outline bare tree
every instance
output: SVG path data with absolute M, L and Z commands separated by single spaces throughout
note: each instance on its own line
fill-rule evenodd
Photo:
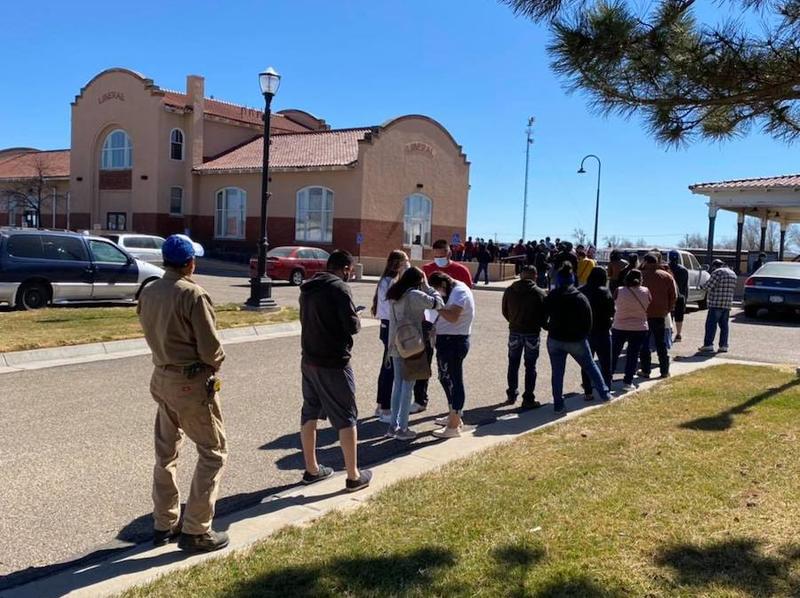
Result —
M 580 228 L 575 228 L 573 231 L 573 236 L 575 240 L 577 245 L 586 245 L 588 241 L 588 236 L 584 229 Z
M 632 247 L 633 243 L 627 238 L 616 235 L 612 235 L 610 236 L 604 237 L 604 241 L 607 247 L 611 248 L 624 247 Z
M 756 218 L 746 217 L 743 229 L 743 239 L 742 246 L 744 251 L 753 250 L 757 250 L 760 248 L 761 228 L 760 220 Z M 765 250 L 769 252 L 777 251 L 779 247 L 780 237 L 780 227 L 778 223 L 774 221 L 769 221 L 766 231 L 766 237 Z
M 31 211 L 35 213 L 37 226 L 42 226 L 42 208 L 46 202 L 52 202 L 53 186 L 48 180 L 49 174 L 47 166 L 41 156 L 35 154 L 32 158 L 33 162 L 33 176 L 17 179 L 10 179 L 0 184 L 0 197 L 6 212 L 21 210 L 25 212 Z

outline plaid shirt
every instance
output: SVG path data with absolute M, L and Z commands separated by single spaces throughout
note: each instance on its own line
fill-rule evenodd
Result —
M 735 290 L 737 285 L 737 276 L 729 267 L 720 267 L 712 272 L 709 280 L 700 287 L 708 290 L 707 301 L 708 307 L 722 309 L 731 309 Z

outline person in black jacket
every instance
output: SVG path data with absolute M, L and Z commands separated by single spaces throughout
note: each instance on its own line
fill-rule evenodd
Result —
M 687 268 L 680 263 L 680 253 L 676 250 L 671 250 L 668 255 L 669 267 L 675 281 L 677 288 L 677 296 L 675 306 L 673 310 L 673 317 L 676 327 L 676 335 L 673 340 L 676 342 L 682 341 L 682 330 L 688 297 L 689 285 L 689 272 Z
M 354 335 L 360 331 L 360 320 L 347 284 L 353 265 L 353 256 L 347 252 L 338 250 L 329 255 L 327 271 L 319 273 L 300 287 L 300 311 L 302 357 L 301 362 L 303 403 L 301 413 L 301 440 L 306 469 L 302 479 L 303 484 L 310 484 L 331 476 L 334 470 L 316 461 L 316 439 L 317 421 L 327 417 L 338 432 L 347 474 L 345 489 L 350 492 L 367 487 L 372 476 L 370 471 L 357 469 L 357 411 L 353 370 L 349 365 Z
M 592 359 L 588 340 L 592 327 L 592 310 L 588 299 L 575 288 L 573 269 L 570 263 L 564 263 L 556 274 L 555 279 L 556 287 L 545 299 L 546 322 L 544 327 L 549 331 L 547 345 L 551 361 L 552 377 L 552 389 L 555 413 L 565 413 L 565 406 L 563 398 L 563 385 L 567 355 L 571 355 L 588 374 L 595 389 L 603 401 L 608 401 L 610 397 L 609 390 L 598 367 Z
M 542 406 L 535 399 L 534 390 L 537 376 L 536 367 L 540 349 L 540 333 L 544 319 L 544 291 L 536 285 L 537 271 L 534 266 L 527 265 L 522 267 L 519 280 L 505 290 L 502 300 L 502 314 L 509 324 L 507 387 L 507 404 L 514 404 L 518 395 L 519 371 L 520 363 L 524 352 L 525 378 L 521 409 L 530 409 Z
M 607 387 L 611 387 L 612 378 L 611 353 L 611 327 L 615 311 L 615 303 L 608 286 L 608 275 L 604 268 L 597 266 L 590 273 L 586 284 L 578 290 L 588 298 L 592 312 L 592 326 L 588 341 L 592 356 L 596 355 L 599 368 Z M 591 379 L 585 368 L 582 372 L 582 384 L 585 395 L 585 400 L 589 401 L 593 399 Z
M 493 260 L 492 255 L 487 246 L 481 243 L 478 247 L 477 257 L 478 267 L 472 283 L 477 285 L 482 272 L 484 274 L 485 284 L 489 284 L 488 266 Z

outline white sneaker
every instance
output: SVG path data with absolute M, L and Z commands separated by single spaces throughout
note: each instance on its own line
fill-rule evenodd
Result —
M 461 436 L 461 432 L 459 428 L 451 428 L 446 426 L 441 429 L 433 432 L 433 436 L 439 438 L 443 438 L 447 439 L 452 438 L 456 438 Z
M 727 353 L 729 350 L 728 346 L 719 346 L 718 351 L 720 353 Z
M 449 420 L 449 416 L 442 416 L 444 417 L 439 417 L 434 420 L 435 425 L 440 426 L 445 426 L 448 424 Z
M 634 390 L 637 388 L 632 384 L 623 384 L 622 389 L 623 392 L 629 392 Z
M 427 407 L 419 404 L 419 403 L 414 402 L 411 406 L 409 412 L 412 414 L 419 413 L 423 412 L 427 410 Z
M 710 353 L 714 352 L 714 348 L 713 345 L 705 345 L 707 346 L 703 346 L 698 349 L 698 352 L 705 353 Z

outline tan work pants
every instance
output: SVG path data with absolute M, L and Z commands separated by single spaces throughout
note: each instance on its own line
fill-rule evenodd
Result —
M 209 396 L 206 387 L 207 376 L 201 373 L 191 379 L 178 372 L 169 371 L 156 367 L 153 372 L 150 387 L 151 393 L 158 406 L 154 430 L 156 460 L 153 479 L 154 527 L 158 530 L 169 530 L 177 525 L 180 514 L 180 497 L 176 478 L 179 450 L 184 434 L 197 445 L 198 459 L 185 510 L 182 531 L 188 534 L 203 534 L 211 528 L 222 469 L 227 457 L 226 438 L 218 394 Z

